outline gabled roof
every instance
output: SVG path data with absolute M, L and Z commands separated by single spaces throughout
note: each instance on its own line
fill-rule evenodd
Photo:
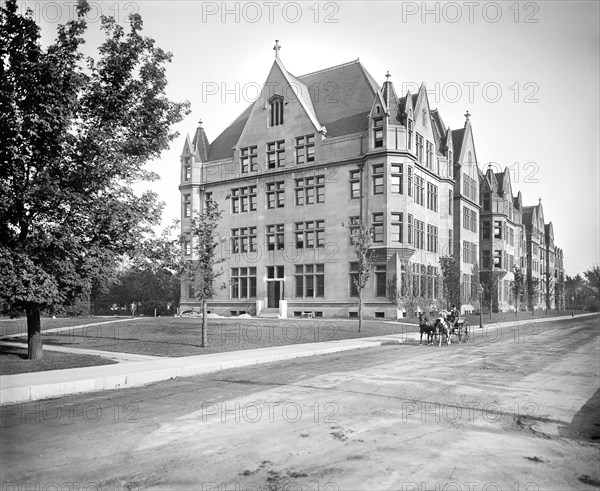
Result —
M 371 109 L 374 97 L 380 89 L 375 81 L 358 60 L 297 77 L 301 81 L 307 86 L 318 90 L 311 90 L 310 94 L 317 118 L 321 124 L 327 126 L 327 134 L 331 137 L 360 132 L 368 130 L 368 121 L 367 116 Z
M 373 78 L 358 60 L 300 76 L 295 76 L 288 72 L 277 57 L 276 62 L 290 82 L 298 97 L 315 125 L 325 126 L 328 136 L 332 137 L 368 131 L 368 117 L 375 96 L 380 89 Z M 254 102 L 209 145 L 208 160 L 212 161 L 233 157 L 233 150 L 239 139 L 254 107 Z

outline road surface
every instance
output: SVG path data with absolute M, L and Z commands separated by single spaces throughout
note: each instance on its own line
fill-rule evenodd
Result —
M 2 407 L 2 490 L 94 490 L 153 489 L 334 491 L 343 489 L 464 490 L 486 490 L 597 489 L 600 484 L 599 453 L 600 432 L 599 365 L 600 354 L 598 316 L 501 330 L 476 330 L 471 343 L 447 346 L 392 345 L 227 371 L 209 375 L 162 382 L 145 387 L 83 395 Z

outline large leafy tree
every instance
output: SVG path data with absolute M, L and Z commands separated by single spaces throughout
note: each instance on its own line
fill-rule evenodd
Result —
M 85 14 L 90 8 L 84 0 L 77 5 L 77 19 L 59 27 L 56 41 L 45 49 L 40 44 L 40 29 L 29 12 L 21 15 L 16 0 L 7 0 L 0 9 L 0 170 L 0 298 L 8 307 L 26 309 L 30 358 L 42 357 L 40 312 L 89 295 L 93 281 L 112 275 L 117 258 L 135 248 L 143 234 L 159 221 L 161 208 L 154 193 L 135 194 L 132 184 L 157 177 L 145 169 L 146 162 L 157 157 L 177 135 L 169 129 L 186 115 L 188 104 L 171 102 L 164 94 L 167 83 L 164 65 L 172 56 L 157 47 L 152 39 L 141 35 L 142 21 L 138 14 L 130 15 L 128 31 L 109 18 L 102 17 L 101 27 L 105 35 L 97 61 L 83 56 L 81 48 L 86 27 Z

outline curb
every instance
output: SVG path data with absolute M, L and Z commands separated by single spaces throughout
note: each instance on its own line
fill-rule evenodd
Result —
M 418 341 L 419 332 L 332 341 L 279 346 L 240 351 L 234 351 L 175 358 L 167 358 L 129 363 L 0 376 L 0 405 L 13 404 L 82 393 L 136 387 L 155 382 L 216 372 L 226 369 L 242 367 L 287 360 L 392 344 L 400 344 L 410 340 Z M 500 329 L 504 327 L 554 321 L 566 319 L 562 317 L 522 320 L 485 325 L 485 329 Z M 598 314 L 579 314 L 574 317 L 584 317 Z M 478 332 L 478 326 L 472 325 L 471 329 Z
M 81 393 L 141 386 L 154 382 L 177 378 L 217 372 L 225 369 L 249 366 L 298 358 L 380 346 L 384 344 L 400 344 L 409 338 L 406 334 L 371 338 L 364 338 L 293 345 L 293 350 L 289 349 L 290 345 L 243 351 L 244 356 L 240 358 L 240 352 L 236 351 L 176 358 L 170 358 L 132 363 L 68 369 L 0 376 L 0 404 L 14 404 Z

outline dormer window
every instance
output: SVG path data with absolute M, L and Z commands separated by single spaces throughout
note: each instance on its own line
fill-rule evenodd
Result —
M 283 106 L 284 102 L 282 96 L 274 96 L 269 102 L 270 109 L 270 113 L 269 126 L 271 127 L 281 125 L 283 125 L 284 120 L 283 115 L 284 117 Z
M 373 120 L 374 148 L 383 147 L 383 118 L 378 118 Z

